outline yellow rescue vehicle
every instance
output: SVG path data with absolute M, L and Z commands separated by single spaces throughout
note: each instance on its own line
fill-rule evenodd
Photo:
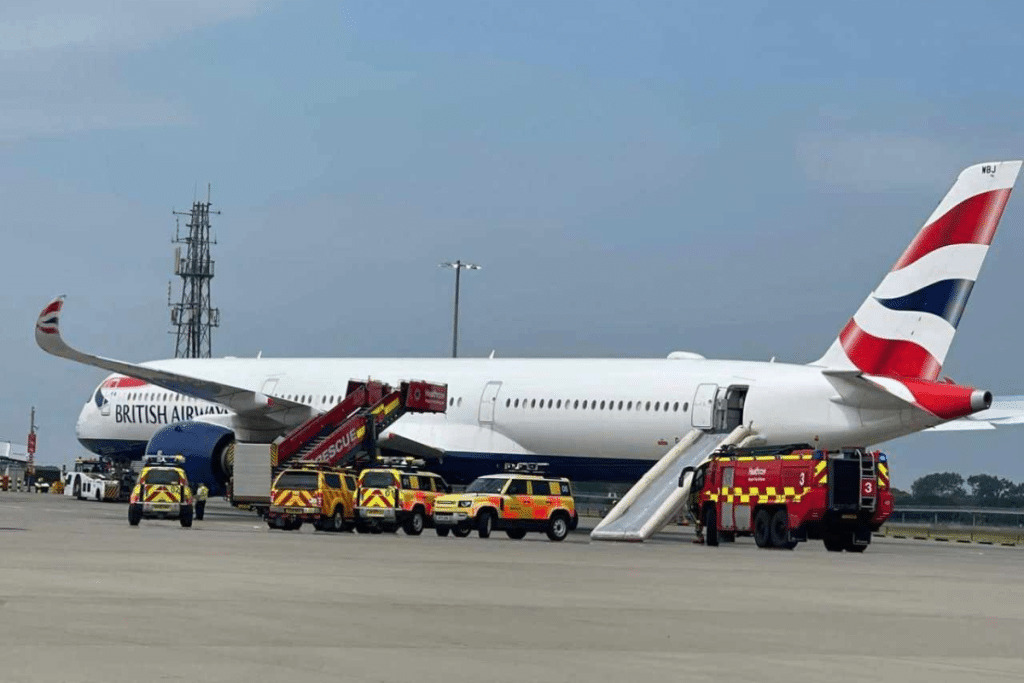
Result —
M 365 469 L 360 473 L 357 512 L 357 530 L 362 533 L 367 532 L 396 531 L 400 525 L 407 535 L 420 535 L 424 529 L 433 526 L 434 501 L 437 497 L 450 492 L 450 488 L 441 476 L 419 469 L 424 461 L 401 459 L 379 459 L 379 463 L 386 466 Z
M 265 518 L 269 529 L 298 530 L 304 522 L 311 522 L 317 531 L 349 531 L 355 523 L 354 507 L 357 484 L 355 475 L 350 471 L 325 468 L 300 468 L 283 470 L 273 482 L 270 497 L 270 506 Z
M 191 527 L 193 522 L 194 500 L 184 468 L 184 456 L 178 456 L 174 458 L 155 456 L 148 459 L 132 491 L 129 502 L 128 517 L 130 526 L 137 526 L 143 518 L 178 519 L 182 527 Z
M 551 541 L 562 541 L 579 524 L 571 484 L 568 479 L 513 473 L 482 476 L 471 483 L 463 493 L 440 496 L 435 500 L 434 521 L 438 536 L 446 536 L 450 531 L 459 537 L 465 537 L 475 528 L 481 538 L 488 538 L 493 530 L 504 530 L 510 539 L 523 539 L 528 532 L 545 532 Z

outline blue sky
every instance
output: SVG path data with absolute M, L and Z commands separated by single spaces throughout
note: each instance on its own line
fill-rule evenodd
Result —
M 218 268 L 212 291 L 223 318 L 214 340 L 217 355 L 445 355 L 449 344 L 452 277 L 435 264 L 460 257 L 486 266 L 466 276 L 461 351 L 516 356 L 660 356 L 680 348 L 719 358 L 815 360 L 901 252 L 966 164 L 1024 155 L 1019 74 L 1024 6 L 933 2 L 909 4 L 533 2 L 330 2 L 223 0 L 124 3 L 20 0 L 0 8 L 0 175 L 7 294 L 0 343 L 7 364 L 0 437 L 23 441 L 31 404 L 39 410 L 41 461 L 69 461 L 81 452 L 72 432 L 77 410 L 103 374 L 46 356 L 32 343 L 32 321 L 49 296 L 69 294 L 65 324 L 71 342 L 104 355 L 139 361 L 173 355 L 165 296 L 171 273 L 172 208 L 185 209 L 208 182 L 213 184 Z M 1013 197 L 944 369 L 954 379 L 1005 394 L 1024 392 L 1018 345 L 1023 298 L 1017 275 L 1024 209 Z M 994 473 L 1024 481 L 1020 430 L 991 433 L 918 435 L 888 444 L 898 485 L 936 469 Z

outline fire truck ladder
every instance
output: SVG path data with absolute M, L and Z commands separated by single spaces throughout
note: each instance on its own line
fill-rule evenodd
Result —
M 272 477 L 287 467 L 306 465 L 338 467 L 358 466 L 362 459 L 372 459 L 376 452 L 376 437 L 404 415 L 411 412 L 426 413 L 444 413 L 447 406 L 447 385 L 419 381 L 401 382 L 399 389 L 374 381 L 350 381 L 344 399 L 330 410 L 311 419 L 271 445 Z
M 625 541 L 642 542 L 662 528 L 682 510 L 688 495 L 691 476 L 686 479 L 686 487 L 678 484 L 684 467 L 700 467 L 720 446 L 748 444 L 758 438 L 749 427 L 741 425 L 723 439 L 722 433 L 709 433 L 695 428 L 654 465 L 629 491 L 591 532 L 591 539 L 606 541 Z

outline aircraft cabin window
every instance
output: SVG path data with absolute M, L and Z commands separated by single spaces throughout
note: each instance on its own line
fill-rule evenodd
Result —
M 462 403 L 462 397 L 459 397 L 457 400 L 457 406 L 461 407 Z
M 561 409 L 562 405 L 562 401 L 560 398 L 557 402 L 556 408 Z
M 630 400 L 627 404 L 627 410 L 632 410 L 633 402 L 631 401 Z
M 687 412 L 688 408 L 688 402 L 684 402 L 683 407 L 683 412 Z
M 531 404 L 530 406 L 531 408 L 535 408 L 536 406 L 536 399 L 532 399 L 534 400 L 531 400 Z
M 618 410 L 623 410 L 623 401 L 620 400 L 618 403 Z
M 649 411 L 650 411 L 651 407 L 651 403 L 649 400 L 646 404 L 646 410 Z
M 673 410 L 674 412 L 678 412 L 679 410 L 679 402 L 675 402 L 673 406 Z
M 600 409 L 603 410 L 604 410 L 606 401 L 601 401 L 600 405 Z
M 518 398 L 516 400 L 515 398 L 514 404 L 513 404 L 515 408 L 518 408 L 520 402 Z
M 550 410 L 553 406 L 553 400 L 551 399 L 548 400 L 548 406 L 547 406 Z
M 660 402 L 656 402 L 655 405 L 655 411 L 656 413 L 659 409 L 660 411 Z
M 574 409 L 578 409 L 579 407 L 579 402 L 577 399 L 574 403 Z
M 506 399 L 506 407 L 510 407 L 511 403 L 511 399 Z

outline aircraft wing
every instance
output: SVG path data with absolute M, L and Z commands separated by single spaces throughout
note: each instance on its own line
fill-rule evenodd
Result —
M 989 430 L 1004 426 L 1020 425 L 1024 423 L 1024 396 L 996 396 L 993 400 L 990 408 L 972 415 L 935 426 L 925 431 L 948 431 Z
M 35 339 L 40 348 L 49 354 L 145 381 L 177 393 L 220 404 L 252 422 L 254 426 L 267 427 L 267 422 L 292 423 L 301 411 L 305 411 L 306 419 L 317 412 L 312 407 L 275 397 L 270 397 L 253 390 L 138 364 L 134 364 L 84 353 L 69 346 L 61 337 L 60 320 L 65 297 L 61 295 L 49 303 L 40 314 L 35 327 Z

